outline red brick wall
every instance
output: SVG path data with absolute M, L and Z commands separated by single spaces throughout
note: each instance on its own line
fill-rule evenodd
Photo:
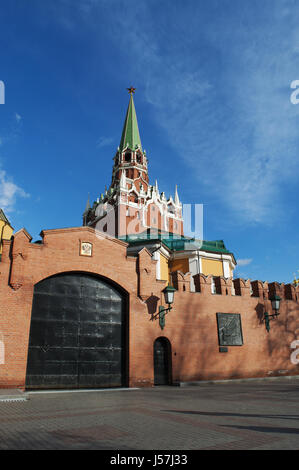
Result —
M 24 387 L 32 303 L 34 285 L 42 279 L 61 272 L 82 271 L 98 274 L 111 280 L 127 291 L 129 296 L 129 386 L 151 386 L 154 381 L 153 358 L 154 340 L 160 336 L 168 337 L 172 347 L 173 381 L 206 380 L 298 374 L 299 366 L 290 361 L 291 343 L 299 338 L 299 290 L 290 285 L 268 284 L 257 281 L 234 280 L 235 293 L 242 295 L 232 295 L 232 282 L 218 278 L 218 294 L 211 294 L 211 277 L 199 276 L 195 283 L 199 292 L 190 292 L 190 274 L 173 273 L 174 284 L 178 289 L 172 311 L 166 315 L 166 326 L 162 332 L 158 320 L 153 318 L 163 300 L 162 291 L 166 283 L 155 279 L 155 263 L 146 249 L 142 250 L 137 258 L 126 257 L 126 243 L 112 239 L 88 227 L 44 231 L 43 244 L 32 244 L 26 231 L 22 230 L 16 233 L 13 242 L 4 242 L 2 260 L 0 264 L 0 340 L 5 344 L 5 361 L 0 366 L 0 387 Z M 219 352 L 216 312 L 241 314 L 244 345 L 240 346 L 229 346 L 226 353 Z M 282 299 L 279 317 L 271 322 L 271 330 L 267 332 L 262 317 L 265 306 L 271 314 L 268 292 L 278 292 Z M 79 256 L 80 241 L 92 242 L 93 246 L 93 257 Z

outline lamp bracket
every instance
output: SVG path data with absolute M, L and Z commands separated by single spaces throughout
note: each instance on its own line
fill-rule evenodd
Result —
M 165 316 L 172 308 L 172 307 L 170 304 L 168 308 L 162 307 L 164 306 L 159 306 L 159 310 L 158 313 L 153 316 L 153 319 L 155 319 L 159 318 L 159 324 L 162 330 L 163 328 L 164 330 L 165 322 Z
M 265 323 L 266 329 L 269 333 L 270 329 L 270 321 L 275 319 L 279 314 L 279 312 L 275 312 L 274 314 L 270 314 L 269 316 L 268 312 L 265 312 L 263 320 Z

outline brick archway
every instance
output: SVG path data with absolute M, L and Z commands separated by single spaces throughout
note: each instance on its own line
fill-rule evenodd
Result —
M 128 319 L 127 310 L 127 296 L 124 291 L 107 280 L 85 272 L 68 272 L 52 276 L 37 283 L 34 288 L 26 377 L 26 388 L 82 388 L 119 387 L 127 384 L 127 323 Z

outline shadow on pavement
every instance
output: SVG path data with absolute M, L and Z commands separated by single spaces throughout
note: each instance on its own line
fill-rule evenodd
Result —
M 233 428 L 241 430 L 249 430 L 257 432 L 269 433 L 288 434 L 299 434 L 299 429 L 293 428 L 287 428 L 271 427 L 253 426 L 249 426 L 229 425 L 221 425 L 221 427 L 229 428 Z
M 258 418 L 277 419 L 284 419 L 297 420 L 299 419 L 299 415 L 273 415 L 268 414 L 264 415 L 258 414 L 248 414 L 236 413 L 214 412 L 208 412 L 188 410 L 160 410 L 166 412 L 186 414 L 193 415 L 209 416 L 238 417 Z

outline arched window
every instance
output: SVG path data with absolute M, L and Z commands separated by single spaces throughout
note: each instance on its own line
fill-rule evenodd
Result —
M 131 162 L 131 153 L 129 152 L 128 151 L 125 155 L 125 159 L 124 157 L 125 162 Z
M 136 159 L 137 163 L 141 164 L 142 162 L 142 158 L 140 154 L 137 154 Z
M 136 203 L 138 203 L 138 196 L 134 193 L 132 193 L 130 197 L 130 201 Z

